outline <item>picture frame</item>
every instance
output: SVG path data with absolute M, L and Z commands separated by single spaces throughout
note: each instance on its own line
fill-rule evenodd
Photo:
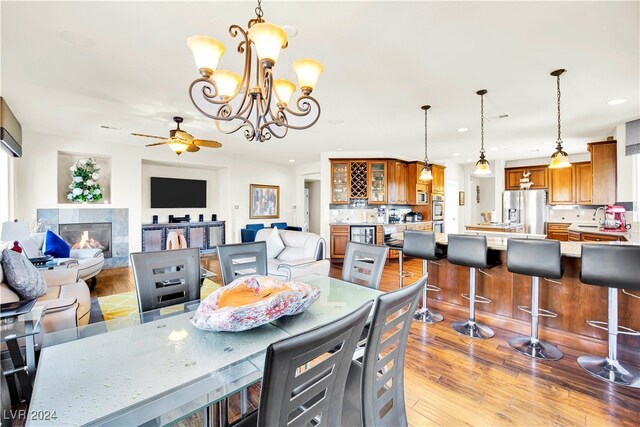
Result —
M 273 185 L 250 184 L 249 206 L 250 208 L 250 219 L 275 219 L 280 217 L 280 187 Z
M 459 191 L 459 206 L 464 206 L 465 204 L 465 192 L 463 191 Z

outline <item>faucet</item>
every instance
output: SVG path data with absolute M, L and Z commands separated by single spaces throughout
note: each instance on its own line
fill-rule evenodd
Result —
M 598 212 L 599 210 L 603 210 L 604 212 L 605 207 L 603 206 L 601 206 L 597 208 L 594 213 L 592 219 L 595 220 Z

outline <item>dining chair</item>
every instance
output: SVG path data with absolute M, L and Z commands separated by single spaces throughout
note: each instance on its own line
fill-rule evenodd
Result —
M 375 289 L 379 289 L 382 274 L 388 251 L 386 246 L 375 245 L 353 242 L 347 242 L 342 274 L 342 280 L 358 284 L 362 284 Z
M 271 344 L 266 351 L 263 380 L 259 408 L 235 424 L 234 427 L 262 426 L 339 426 L 340 422 L 345 386 L 354 351 L 364 325 L 371 311 L 373 301 L 368 301 L 359 308 L 338 320 L 292 337 Z
M 267 260 L 267 253 L 266 242 L 258 242 L 234 244 L 222 245 L 217 246 L 217 250 L 222 274 L 223 283 L 224 287 L 237 278 L 252 274 L 261 275 L 268 275 Z
M 363 357 L 352 361 L 345 392 L 340 426 L 407 426 L 407 420 L 404 397 L 404 361 L 409 331 L 420 295 L 427 279 L 426 274 L 412 285 L 379 296 L 375 305 L 368 338 Z
M 139 312 L 141 313 L 181 303 L 200 300 L 200 256 L 198 248 L 187 248 L 168 251 L 138 252 L 130 254 Z

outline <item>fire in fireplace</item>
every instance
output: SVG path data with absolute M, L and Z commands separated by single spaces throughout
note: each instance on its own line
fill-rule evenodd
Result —
M 79 224 L 60 224 L 60 234 L 63 239 L 70 244 L 73 249 L 82 249 L 87 248 L 98 249 L 102 249 L 105 258 L 110 258 L 112 251 L 112 223 L 81 223 Z

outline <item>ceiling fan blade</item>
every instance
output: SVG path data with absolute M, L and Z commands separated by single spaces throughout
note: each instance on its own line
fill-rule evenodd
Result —
M 218 148 L 222 147 L 222 144 L 216 141 L 206 140 L 195 139 L 192 143 L 198 146 L 210 148 Z
M 135 133 L 131 133 L 131 135 L 145 137 L 159 139 L 166 139 L 166 137 L 163 137 L 151 135 L 145 134 Z
M 196 152 L 200 150 L 200 148 L 196 145 L 192 143 L 193 144 L 189 144 L 186 149 L 187 152 Z
M 192 135 L 184 131 L 180 130 L 176 130 L 174 137 L 183 141 L 189 142 L 189 143 L 193 141 L 194 139 Z
M 162 145 L 168 144 L 172 142 L 170 139 L 164 139 L 163 141 L 155 143 L 146 144 L 145 146 L 148 147 Z

